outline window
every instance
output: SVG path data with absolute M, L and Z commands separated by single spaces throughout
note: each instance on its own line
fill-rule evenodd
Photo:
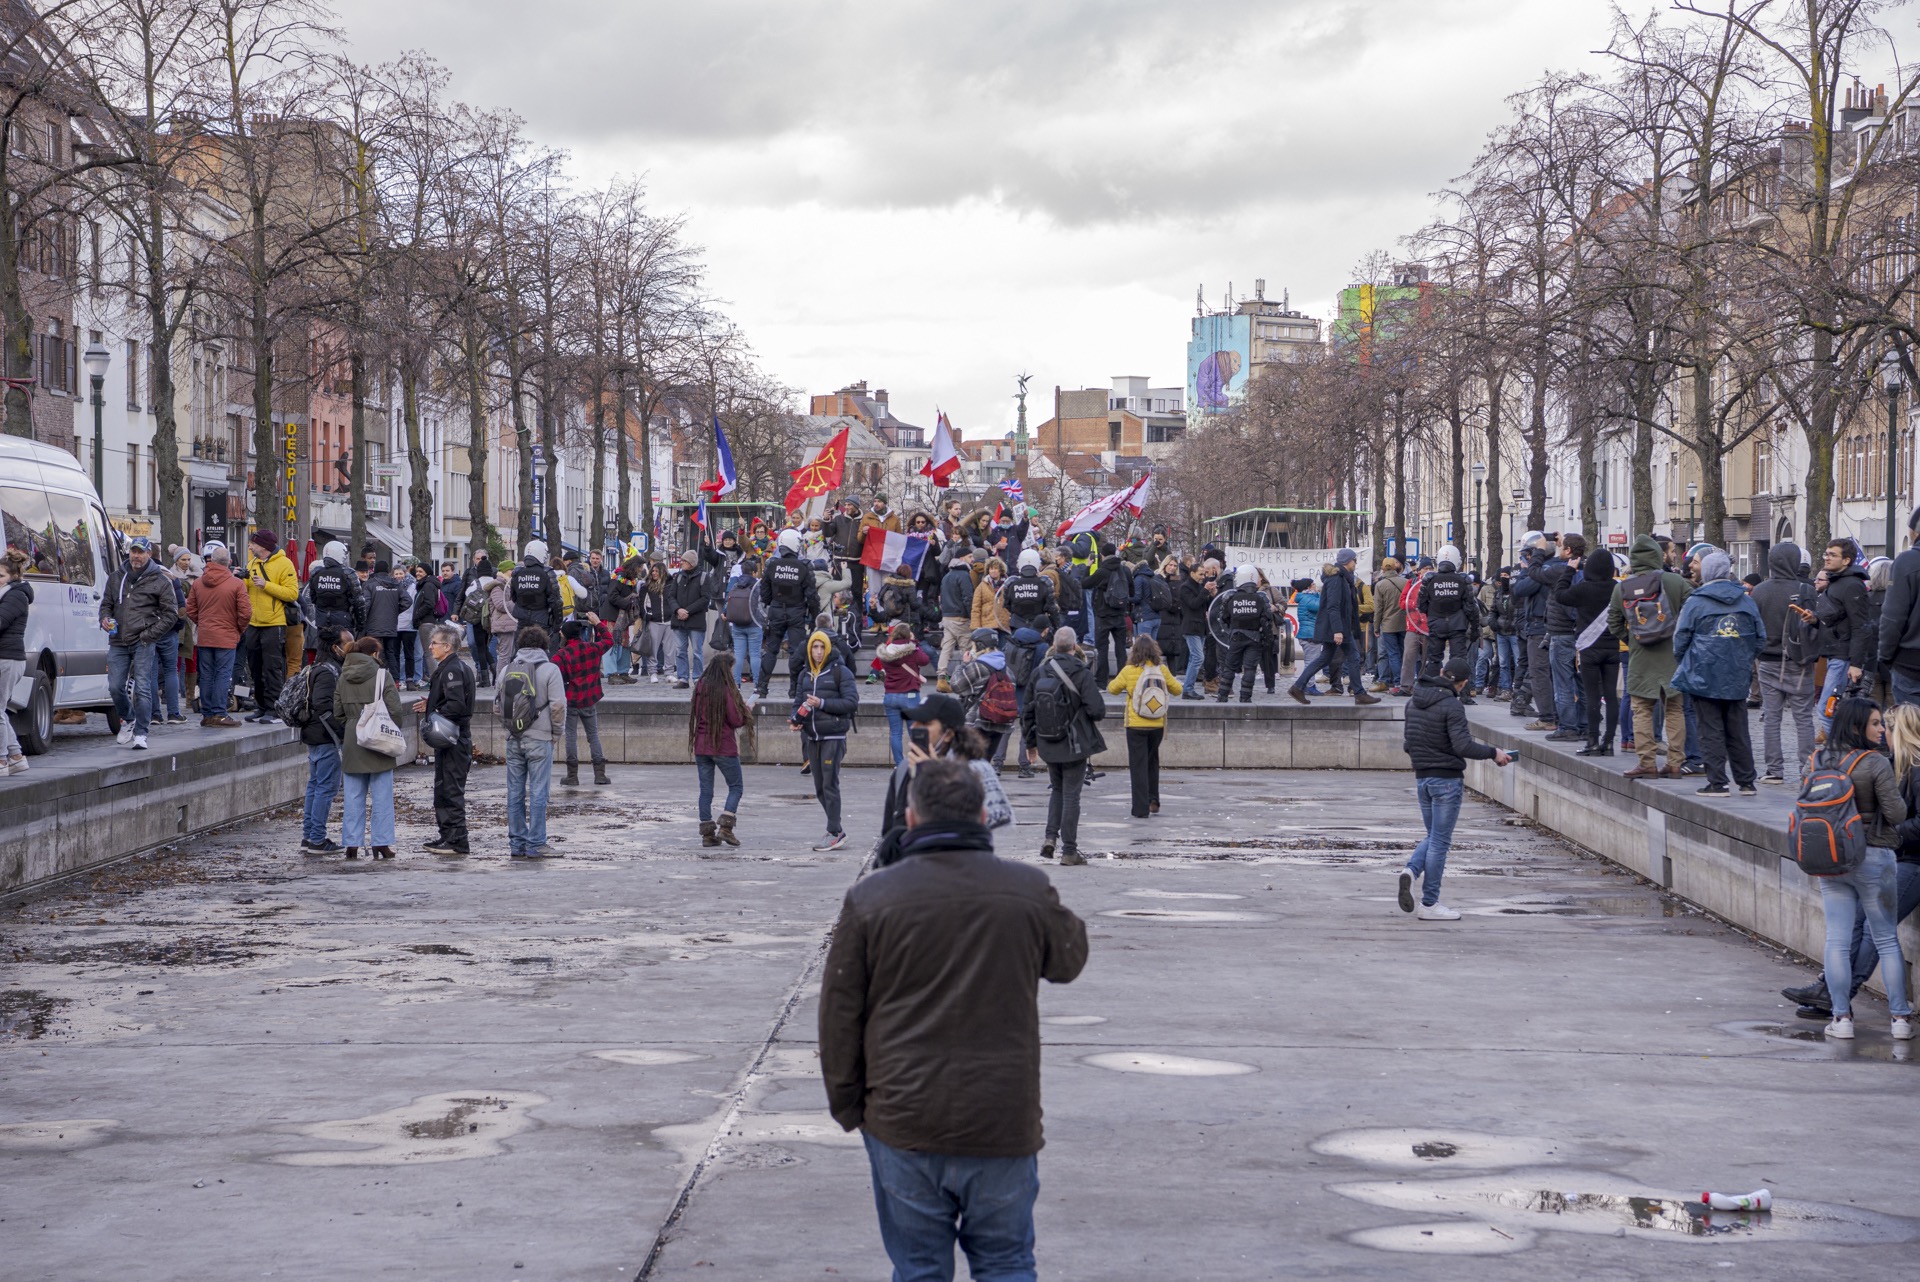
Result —
M 127 409 L 136 410 L 141 409 L 140 392 L 140 341 L 135 339 L 127 339 L 124 343 L 123 361 Z
M 91 294 L 96 298 L 101 295 L 103 288 L 103 254 L 102 231 L 99 222 L 89 221 L 90 241 L 90 274 L 89 285 Z
M 59 573 L 59 550 L 45 491 L 8 486 L 0 488 L 0 523 L 4 528 L 7 548 L 22 551 L 27 557 L 29 574 L 57 577 Z
M 146 513 L 151 514 L 157 514 L 159 507 L 159 490 L 157 464 L 157 460 L 150 455 L 147 464 L 147 471 L 148 479 Z
M 96 580 L 87 501 L 79 496 L 55 491 L 47 494 L 52 527 L 57 539 L 63 582 L 90 587 Z
M 127 463 L 127 487 L 128 491 L 127 508 L 129 513 L 139 510 L 140 446 L 131 442 L 128 446 Z

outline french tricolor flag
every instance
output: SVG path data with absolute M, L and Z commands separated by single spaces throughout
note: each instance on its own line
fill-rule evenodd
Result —
M 720 498 L 733 493 L 737 487 L 737 473 L 728 442 L 717 415 L 713 419 L 713 429 L 716 449 L 717 479 L 701 484 L 700 489 Z
M 960 461 L 954 442 L 950 423 L 943 411 L 937 414 L 937 423 L 930 457 L 920 470 L 919 474 L 930 478 L 935 487 L 944 488 L 950 485 L 951 477 L 960 470 Z
M 890 574 L 903 564 L 908 565 L 910 576 L 917 577 L 929 543 L 927 537 L 887 530 L 883 527 L 875 526 L 869 528 L 864 536 L 860 561 L 863 565 Z

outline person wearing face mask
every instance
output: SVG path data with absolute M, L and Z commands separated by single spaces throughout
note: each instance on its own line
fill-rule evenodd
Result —
M 816 797 L 822 806 L 827 826 L 826 835 L 813 848 L 823 853 L 843 847 L 847 837 L 842 825 L 840 775 L 846 749 L 846 739 L 859 705 L 858 683 L 826 631 L 816 630 L 808 638 L 804 668 L 796 680 L 790 724 L 800 735 Z

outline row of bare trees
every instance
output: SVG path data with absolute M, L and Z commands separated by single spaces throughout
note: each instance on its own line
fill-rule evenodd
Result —
M 1717 539 L 1727 512 L 1722 474 L 1733 451 L 1763 435 L 1774 457 L 1804 457 L 1804 474 L 1775 481 L 1804 498 L 1809 541 L 1827 539 L 1835 500 L 1835 446 L 1889 358 L 1913 381 L 1916 270 L 1920 247 L 1920 71 L 1900 63 L 1871 0 L 1699 0 L 1642 21 L 1616 18 L 1605 74 L 1550 76 L 1510 100 L 1511 113 L 1461 178 L 1438 195 L 1435 220 L 1407 238 L 1401 255 L 1369 257 L 1321 359 L 1267 372 L 1233 414 L 1204 422 L 1185 445 L 1173 486 L 1197 509 L 1235 502 L 1370 506 L 1376 545 L 1408 528 L 1408 458 L 1446 479 L 1453 528 L 1470 530 L 1469 458 L 1489 467 L 1485 531 L 1502 529 L 1506 483 L 1523 492 L 1524 525 L 1546 524 L 1549 459 L 1568 460 L 1587 537 L 1597 540 L 1600 461 L 1609 451 L 1626 457 L 1633 530 L 1655 528 L 1653 464 L 1658 442 L 1698 481 L 1700 527 Z
M 280 430 L 304 413 L 312 380 L 337 379 L 350 394 L 353 545 L 365 541 L 369 454 L 370 407 L 396 403 L 403 429 L 414 554 L 430 557 L 433 493 L 422 419 L 429 403 L 464 417 L 472 543 L 486 545 L 498 509 L 514 508 L 521 542 L 535 528 L 535 455 L 548 471 L 569 445 L 591 453 L 591 512 L 616 511 L 620 536 L 651 527 L 648 428 L 670 410 L 703 442 L 714 414 L 749 424 L 733 448 L 756 493 L 782 480 L 792 452 L 787 390 L 770 383 L 708 294 L 698 253 L 679 217 L 657 213 L 633 178 L 583 191 L 568 180 L 563 154 L 533 142 L 516 116 L 452 101 L 445 70 L 421 52 L 375 67 L 353 61 L 313 0 L 61 0 L 11 8 L 0 60 L 13 68 L 0 99 L 7 139 L 49 114 L 72 124 L 71 147 L 0 147 L 0 318 L 6 325 L 6 431 L 33 433 L 26 379 L 33 367 L 33 246 L 46 227 L 101 227 L 102 244 L 67 284 L 125 305 L 156 356 L 216 338 L 250 381 L 259 524 L 274 525 L 287 497 Z M 172 360 L 159 358 L 151 375 L 163 538 L 184 540 L 184 501 Z M 519 456 L 517 496 L 488 494 L 490 423 L 504 415 Z M 600 446 L 629 432 L 638 439 L 640 510 L 632 510 L 629 450 Z M 562 530 L 558 486 L 547 484 L 537 519 L 547 531 Z

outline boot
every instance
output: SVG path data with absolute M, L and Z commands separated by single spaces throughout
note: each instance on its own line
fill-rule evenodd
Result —
M 345 849 L 345 858 L 348 860 L 358 860 L 358 848 L 350 846 Z
M 605 761 L 597 761 L 593 763 L 594 781 L 595 785 L 611 785 L 611 780 L 607 773 Z
M 700 831 L 702 839 L 702 845 L 706 847 L 714 847 L 722 844 L 716 834 L 716 825 L 714 821 L 700 821 Z
M 717 835 L 719 840 L 728 845 L 737 847 L 741 844 L 736 836 L 734 831 L 737 819 L 736 815 L 731 812 L 723 812 L 717 822 Z
M 389 860 L 395 858 L 395 853 L 392 847 L 388 846 L 378 846 L 374 848 L 373 857 L 377 859 Z
M 1362 690 L 1353 695 L 1354 703 L 1358 706 L 1372 705 L 1380 702 L 1379 698 Z
M 579 780 L 576 762 L 568 762 L 566 770 L 561 781 L 562 786 L 575 787 L 579 786 Z
M 1058 862 L 1060 866 L 1084 866 L 1086 862 L 1085 858 L 1076 849 L 1068 848 L 1061 851 Z

